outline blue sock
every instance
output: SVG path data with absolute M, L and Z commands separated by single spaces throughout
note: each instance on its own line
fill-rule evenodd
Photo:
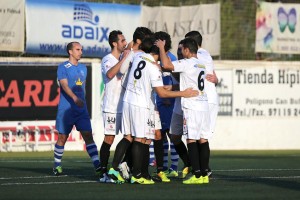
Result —
M 176 171 L 177 171 L 178 167 L 179 156 L 176 151 L 173 143 L 170 143 L 171 155 L 171 165 L 170 169 L 171 168 Z
M 168 162 L 169 158 L 168 157 L 169 149 L 169 145 L 168 141 L 165 141 L 163 147 L 164 145 L 164 157 L 163 162 L 164 160 L 163 165 L 163 171 L 169 170 L 168 169 Z
M 155 161 L 154 147 L 153 140 L 150 145 L 149 151 L 150 155 L 149 160 L 149 164 L 153 163 L 154 159 Z
M 86 149 L 89 155 L 92 160 L 94 167 L 97 168 L 100 166 L 100 162 L 98 152 L 97 147 L 95 143 L 91 143 L 91 144 L 86 145 Z
M 61 162 L 64 151 L 64 146 L 60 146 L 56 144 L 55 143 L 54 152 L 54 167 L 56 168 L 57 166 L 61 166 Z

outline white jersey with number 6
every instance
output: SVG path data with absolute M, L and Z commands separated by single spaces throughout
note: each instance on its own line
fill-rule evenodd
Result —
M 203 60 L 205 63 L 207 74 L 213 74 L 214 68 L 212 57 L 210 56 L 209 52 L 202 48 L 199 48 L 197 52 L 197 55 L 198 59 Z M 207 93 L 208 101 L 209 104 L 214 104 L 218 105 L 219 104 L 219 100 L 218 95 L 216 89 L 215 83 L 210 82 L 205 79 L 205 85 Z
M 171 62 L 174 66 L 174 72 L 180 72 L 180 90 L 184 90 L 191 87 L 192 88 L 200 91 L 198 96 L 190 98 L 183 98 L 182 96 L 181 100 L 182 108 L 186 108 L 194 110 L 203 111 L 207 111 L 209 110 L 208 105 L 207 95 L 205 89 L 205 85 L 204 83 L 206 75 L 205 62 L 202 61 L 194 57 L 187 59 L 183 59 L 176 61 Z

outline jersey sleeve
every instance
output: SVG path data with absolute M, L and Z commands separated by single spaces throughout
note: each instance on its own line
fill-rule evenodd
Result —
M 57 75 L 58 80 L 67 79 L 67 75 L 65 66 L 62 64 L 61 64 L 58 66 Z
M 213 74 L 214 67 L 213 62 L 213 60 L 206 60 L 205 64 L 206 72 L 209 74 Z
M 188 66 L 188 64 L 187 64 L 185 59 L 181 59 L 183 60 L 173 61 L 172 63 L 174 67 L 174 71 L 172 72 L 184 72 L 186 70 L 186 66 Z
M 120 73 L 125 74 L 127 72 L 131 62 L 132 62 L 134 54 L 133 50 L 132 52 L 131 50 L 129 54 L 122 64 L 120 68 Z
M 163 86 L 162 74 L 160 70 L 159 70 L 157 66 L 154 65 L 149 67 L 153 68 L 155 69 L 149 70 L 150 74 L 151 86 L 154 87 L 159 87 Z
M 107 58 L 103 58 L 102 65 L 101 66 L 102 72 L 105 76 L 106 74 L 111 67 L 114 67 L 110 65 L 112 65 L 109 59 Z

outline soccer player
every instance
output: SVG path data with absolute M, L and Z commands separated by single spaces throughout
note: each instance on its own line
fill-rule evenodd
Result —
M 109 171 L 108 173 L 110 177 L 114 179 L 116 183 L 123 183 L 125 182 L 124 178 L 129 178 L 129 175 L 127 171 L 128 170 L 127 163 L 125 162 L 121 164 L 123 158 L 128 162 L 129 169 L 130 168 L 132 168 L 131 160 L 131 144 L 133 140 L 131 134 L 127 134 L 129 135 L 124 135 L 124 136 L 117 145 L 115 151 L 114 157 L 112 162 L 112 166 Z M 140 53 L 144 53 L 140 50 L 140 46 L 145 38 L 150 36 L 154 33 L 149 29 L 145 27 L 137 27 L 133 34 L 133 38 L 132 42 L 129 43 L 127 48 L 131 50 L 125 60 L 122 64 L 120 68 L 120 73 L 124 74 L 122 80 L 122 85 L 125 89 L 127 84 L 130 67 L 134 57 L 139 55 Z M 123 174 L 123 178 L 120 174 L 119 164 Z M 126 154 L 125 159 L 124 157 L 125 153 Z M 124 176 L 125 172 L 127 174 Z
M 190 168 L 191 165 L 189 159 L 187 149 L 185 145 L 182 140 L 183 131 L 182 130 L 183 122 L 181 119 L 183 114 L 180 101 L 176 98 L 171 123 L 171 140 L 174 144 L 177 153 L 178 153 L 184 164 L 184 167 L 182 171 L 182 178 L 185 178 L 187 174 L 191 171 Z M 209 107 L 210 110 L 213 109 L 212 113 L 210 112 L 211 125 L 210 126 L 213 134 L 214 127 L 218 110 L 218 97 L 215 86 L 218 82 L 218 79 L 214 71 L 208 71 L 205 81 L 205 86 L 210 87 L 207 91 Z M 192 37 L 197 42 L 198 46 L 197 57 L 203 52 L 201 58 L 207 61 L 207 65 L 212 67 L 207 69 L 214 69 L 213 62 L 212 64 L 212 59 L 208 52 L 201 47 L 202 42 L 202 38 L 201 34 L 197 31 L 192 31 L 188 33 L 187 32 L 186 37 Z M 179 44 L 177 53 L 178 55 L 178 59 L 183 58 L 181 50 L 182 48 L 181 44 Z M 211 176 L 212 172 L 208 167 L 208 176 Z
M 170 141 L 169 143 L 168 137 L 170 140 L 170 126 L 173 110 L 174 108 L 175 98 L 162 99 L 157 96 L 156 101 L 157 107 L 160 115 L 162 127 L 161 131 L 164 142 L 163 145 L 164 152 L 163 163 L 163 170 L 166 174 L 167 177 L 177 177 L 178 175 L 177 169 L 178 167 L 178 163 L 179 157 L 174 147 L 174 144 Z M 176 80 L 170 72 L 163 72 L 163 81 L 164 85 L 172 85 L 176 84 Z M 174 55 L 169 51 L 168 50 L 167 54 L 171 61 L 173 61 L 177 60 L 176 56 Z M 169 147 L 170 149 L 171 158 L 171 162 L 170 169 L 168 163 L 169 159 L 168 152 L 169 154 Z
M 90 117 L 87 108 L 85 97 L 85 90 L 87 73 L 87 69 L 84 64 L 78 63 L 82 55 L 82 45 L 78 42 L 70 42 L 67 46 L 67 52 L 69 56 L 69 60 L 59 65 L 57 71 L 57 76 L 60 87 L 60 98 L 56 120 L 56 128 L 58 132 L 58 139 L 55 145 L 54 152 L 54 164 L 53 173 L 56 175 L 61 175 L 63 171 L 62 170 L 61 162 L 64 151 L 64 147 L 70 133 L 74 125 L 81 134 L 85 142 L 87 151 L 93 163 L 96 173 L 99 172 L 100 164 L 97 148 L 93 138 Z
M 210 129 L 211 135 L 208 137 L 211 138 L 214 132 L 217 117 L 219 109 L 219 98 L 216 89 L 216 84 L 218 83 L 218 79 L 214 70 L 214 66 L 212 58 L 207 50 L 206 50 L 201 47 L 202 43 L 202 35 L 197 31 L 189 31 L 185 36 L 186 39 L 188 37 L 194 39 L 197 43 L 198 45 L 197 58 L 205 61 L 205 65 L 207 70 L 207 75 L 204 83 L 206 87 L 206 91 L 208 100 L 210 117 Z M 209 162 L 210 153 L 209 142 L 207 139 L 207 141 L 200 144 L 199 147 L 202 151 L 209 151 L 208 156 L 209 154 L 208 161 Z M 207 171 L 210 176 L 212 172 L 211 173 L 210 167 L 205 170 Z M 205 152 L 204 155 L 208 155 Z
M 206 76 L 205 61 L 203 60 L 197 59 L 197 54 L 198 46 L 195 40 L 186 37 L 182 42 L 182 52 L 184 59 L 172 62 L 166 57 L 164 49 L 165 41 L 160 40 L 156 41 L 156 45 L 159 47 L 161 60 L 164 68 L 176 72 L 180 72 L 180 90 L 188 88 L 186 87 L 191 87 L 199 89 L 200 93 L 196 98 L 182 98 L 181 101 L 184 119 L 183 133 L 187 134 L 187 144 L 190 161 L 193 169 L 194 175 L 188 179 L 183 181 L 184 184 L 199 184 L 208 183 L 209 179 L 207 173 L 208 163 L 206 159 L 207 155 L 200 154 L 201 152 L 198 147 L 198 143 L 201 144 L 208 139 L 210 132 L 210 123 L 208 103 L 204 81 Z M 207 150 L 205 154 L 209 154 Z
M 121 127 L 121 121 L 123 102 L 123 97 L 125 90 L 122 86 L 121 81 L 123 76 L 120 72 L 121 63 L 122 64 L 126 58 L 128 51 L 122 52 L 126 49 L 127 44 L 126 40 L 122 32 L 118 30 L 112 30 L 109 35 L 109 44 L 111 48 L 111 53 L 103 57 L 101 65 L 105 89 L 103 100 L 103 109 L 104 135 L 104 139 L 102 145 L 100 149 L 101 171 L 100 176 L 100 182 L 107 182 L 110 178 L 107 174 L 107 167 L 110 154 L 110 148 L 115 138 L 115 135 L 119 134 Z M 119 58 L 123 52 L 122 59 Z
M 162 99 L 158 96 L 160 95 L 155 95 L 156 97 L 155 105 L 155 109 L 151 110 L 153 111 L 156 119 L 155 124 L 156 128 L 155 133 L 155 137 L 153 142 L 154 144 L 154 151 L 156 159 L 157 176 L 153 176 L 153 179 L 156 181 L 166 182 L 170 182 L 170 180 L 165 172 L 166 170 L 167 172 L 167 166 L 165 170 L 164 167 L 164 140 L 167 140 L 167 129 L 169 129 L 169 125 L 168 123 L 172 113 L 172 106 L 165 107 L 162 102 L 165 101 L 174 101 L 174 97 L 173 99 Z M 166 41 L 165 49 L 168 53 L 171 48 L 171 38 L 169 34 L 165 32 L 161 31 L 154 33 L 154 37 L 157 39 L 164 40 Z M 164 117 L 163 118 L 164 130 L 159 130 L 163 127 L 161 127 L 160 116 Z M 168 163 L 168 148 L 167 146 L 166 155 L 167 161 Z M 156 110 L 160 111 L 158 115 Z M 159 123 L 160 127 L 157 126 L 157 123 Z M 166 81 L 167 77 L 165 77 Z
M 153 89 L 161 98 L 177 97 L 181 96 L 185 97 L 198 96 L 198 90 L 192 90 L 189 88 L 183 91 L 171 91 L 165 90 L 162 81 L 160 68 L 156 63 L 159 57 L 159 49 L 153 44 L 156 38 L 147 38 L 142 42 L 141 49 L 145 52 L 134 58 L 131 70 L 130 71 L 126 91 L 124 97 L 124 101 L 122 121 L 122 130 L 123 134 L 127 135 L 131 134 L 134 139 L 132 146 L 133 168 L 131 180 L 131 183 L 146 184 L 153 184 L 154 182 L 143 177 L 142 171 L 145 171 L 143 163 L 150 158 L 144 155 L 149 155 L 149 145 L 151 141 L 155 136 L 154 131 L 149 123 L 149 120 L 151 123 L 151 107 L 154 106 L 154 100 L 152 95 Z
M 187 147 L 185 145 L 182 140 L 183 130 L 183 112 L 181 106 L 181 98 L 175 98 L 175 101 L 171 120 L 170 129 L 170 137 L 171 141 L 174 145 L 174 147 L 177 153 L 183 162 L 184 166 L 181 174 L 181 178 L 185 178 L 187 174 L 191 171 L 191 164 L 189 159 Z M 173 76 L 175 79 L 174 85 L 172 87 L 173 90 L 178 90 L 179 88 L 179 83 L 180 75 L 181 74 L 172 72 Z M 184 58 L 182 54 L 182 41 L 180 41 L 178 45 L 177 54 L 178 61 L 179 60 Z

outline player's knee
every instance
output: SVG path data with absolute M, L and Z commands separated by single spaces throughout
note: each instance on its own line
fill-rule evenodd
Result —
M 155 140 L 161 140 L 162 138 L 162 134 L 160 130 L 155 130 Z
M 105 135 L 104 140 L 104 142 L 111 145 L 113 143 L 115 136 L 113 135 Z
M 87 145 L 93 143 L 94 143 L 93 136 L 91 132 L 81 132 L 81 134 L 83 138 L 83 139 Z
M 171 142 L 175 145 L 179 144 L 181 141 L 181 136 L 177 135 L 171 135 Z
M 60 146 L 64 146 L 67 140 L 69 135 L 61 134 L 59 134 L 58 137 L 57 143 L 56 144 Z

